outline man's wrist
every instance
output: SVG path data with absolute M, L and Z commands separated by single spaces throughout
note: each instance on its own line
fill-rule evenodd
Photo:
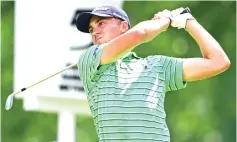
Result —
M 191 28 L 197 24 L 197 21 L 194 19 L 187 19 L 186 22 L 186 27 L 185 27 L 188 32 L 190 29 L 193 29 Z
M 171 19 L 167 17 L 166 17 L 162 20 L 164 20 L 166 27 L 165 25 L 165 30 L 167 30 L 171 24 Z

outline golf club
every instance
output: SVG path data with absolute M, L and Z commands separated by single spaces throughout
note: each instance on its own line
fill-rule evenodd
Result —
M 8 97 L 5 104 L 5 109 L 7 110 L 11 109 L 11 108 L 13 105 L 14 96 L 26 90 L 27 89 L 28 89 L 46 80 L 47 80 L 52 77 L 60 73 L 73 67 L 77 65 L 78 64 L 72 64 L 63 69 L 43 79 L 33 84 L 28 86 L 29 87 L 25 87 L 18 91 L 14 92 L 8 96 Z

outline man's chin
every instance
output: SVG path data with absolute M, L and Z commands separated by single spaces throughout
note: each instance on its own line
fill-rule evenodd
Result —
M 103 44 L 109 42 L 107 41 L 100 41 L 100 40 L 95 43 L 97 44 Z

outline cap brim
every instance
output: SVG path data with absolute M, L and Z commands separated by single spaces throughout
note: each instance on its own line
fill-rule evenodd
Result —
M 76 22 L 76 26 L 78 30 L 85 33 L 89 33 L 89 24 L 90 20 L 92 17 L 92 16 L 107 17 L 112 17 L 111 15 L 95 13 L 87 12 L 83 12 L 85 13 L 82 13 L 77 17 Z

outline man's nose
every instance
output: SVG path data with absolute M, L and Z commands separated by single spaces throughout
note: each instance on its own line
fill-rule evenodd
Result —
M 99 35 L 100 33 L 100 32 L 99 28 L 94 28 L 93 31 L 93 36 Z

